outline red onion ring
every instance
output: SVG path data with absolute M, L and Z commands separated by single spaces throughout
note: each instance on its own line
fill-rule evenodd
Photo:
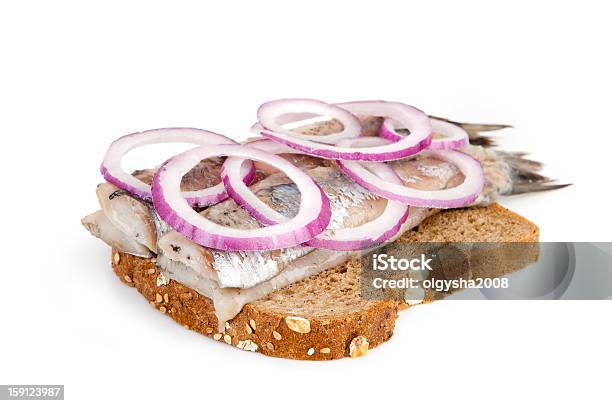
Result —
M 456 149 L 464 147 L 469 144 L 469 134 L 461 127 L 443 120 L 432 118 L 430 118 L 432 129 L 434 134 L 442 135 L 445 138 L 437 139 L 432 139 L 431 143 L 427 149 L 432 150 L 441 150 Z M 397 142 L 405 136 L 396 132 L 398 125 L 393 119 L 385 119 L 382 124 L 379 131 L 380 136 L 391 141 Z
M 368 163 L 353 161 L 336 161 L 342 171 L 367 190 L 382 197 L 413 206 L 435 208 L 453 208 L 462 207 L 475 201 L 478 196 L 482 191 L 484 186 L 484 172 L 479 162 L 470 156 L 461 152 L 452 150 L 429 150 L 420 153 L 425 156 L 431 156 L 454 165 L 464 174 L 465 180 L 459 185 L 448 189 L 432 191 L 428 190 L 420 190 L 386 181 L 379 174 L 380 169 Z M 349 145 L 374 145 L 390 141 L 375 137 L 364 137 L 356 140 L 345 140 L 340 142 Z
M 409 206 L 388 199 L 384 212 L 374 220 L 355 227 L 336 229 L 328 229 L 302 245 L 334 250 L 360 250 L 384 242 L 397 234 L 409 216 Z M 229 157 L 224 164 L 222 175 L 222 179 L 229 194 L 236 201 L 256 219 L 265 224 L 275 224 L 287 222 L 289 219 L 276 211 L 262 201 L 240 180 L 239 171 L 244 164 L 245 158 Z M 298 152 L 268 139 L 251 141 L 247 146 L 276 154 L 283 153 L 298 153 Z M 370 163 L 378 166 L 378 173 L 381 178 L 389 182 L 402 185 L 402 181 L 392 168 L 382 163 Z
M 177 155 L 162 165 L 154 177 L 152 187 L 153 204 L 160 217 L 182 235 L 203 246 L 223 250 L 271 250 L 292 247 L 311 239 L 323 231 L 329 223 L 331 214 L 329 200 L 315 182 L 306 174 L 283 158 L 257 149 L 239 145 L 215 145 L 199 147 Z M 301 194 L 301 201 L 298 214 L 288 222 L 256 229 L 238 229 L 223 226 L 213 222 L 200 215 L 189 206 L 180 191 L 180 179 L 201 160 L 217 156 L 239 157 L 262 162 L 275 167 L 284 172 L 296 185 Z M 242 207 L 245 202 L 237 201 Z
M 107 151 L 100 169 L 103 176 L 106 180 L 119 188 L 123 189 L 147 201 L 151 201 L 151 187 L 122 169 L 122 159 L 130 151 L 136 148 L 147 145 L 176 142 L 184 142 L 199 145 L 238 144 L 236 142 L 222 135 L 196 128 L 160 128 L 126 135 L 114 141 Z M 189 203 L 194 206 L 205 207 L 220 202 L 228 197 L 222 182 L 216 185 L 202 190 L 182 192 Z M 252 162 L 241 169 L 242 181 L 249 184 L 253 181 L 255 174 L 255 168 Z
M 262 104 L 258 109 L 257 116 L 260 124 L 263 128 L 274 132 L 278 132 L 304 140 L 308 140 L 321 143 L 329 144 L 333 144 L 343 139 L 359 137 L 361 130 L 361 124 L 358 118 L 346 110 L 334 105 L 326 103 L 321 101 L 309 99 L 279 99 Z M 344 128 L 340 132 L 324 136 L 306 135 L 286 128 L 282 125 L 318 116 L 325 116 L 340 121 Z
M 327 145 L 295 136 L 286 130 L 280 131 L 263 130 L 260 134 L 268 138 L 309 155 L 330 159 L 374 161 L 388 161 L 400 159 L 413 155 L 428 147 L 431 141 L 432 128 L 429 119 L 425 113 L 411 106 L 396 102 L 374 101 L 363 101 L 337 104 L 337 106 L 347 110 L 356 115 L 376 116 L 389 117 L 397 121 L 404 127 L 410 130 L 410 135 L 402 138 L 397 142 L 390 144 L 361 148 L 357 148 L 338 145 Z M 346 139 L 339 142 L 347 141 Z

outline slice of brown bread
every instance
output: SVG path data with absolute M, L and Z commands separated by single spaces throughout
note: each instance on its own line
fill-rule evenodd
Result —
M 398 311 L 407 306 L 394 301 L 373 301 L 362 299 L 359 263 L 356 259 L 272 293 L 266 297 L 246 305 L 239 314 L 226 325 L 226 332 L 222 335 L 217 333 L 217 322 L 211 300 L 172 280 L 165 285 L 157 286 L 159 271 L 152 260 L 113 251 L 113 270 L 125 284 L 135 287 L 153 306 L 187 328 L 246 350 L 255 351 L 271 356 L 303 360 L 326 360 L 358 355 L 388 340 L 392 335 Z M 410 242 L 440 241 L 445 242 L 512 242 L 537 242 L 539 234 L 537 226 L 520 216 L 494 203 L 488 207 L 460 209 L 443 211 L 432 216 L 415 229 L 407 232 L 401 237 L 401 241 Z M 508 272 L 515 269 L 503 269 Z

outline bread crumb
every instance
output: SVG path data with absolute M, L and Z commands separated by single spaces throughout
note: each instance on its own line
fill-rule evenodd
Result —
M 153 275 L 156 271 L 156 269 L 155 268 L 151 268 L 147 270 L 147 274 L 149 275 Z
M 231 328 L 231 324 L 230 326 L 229 322 L 226 322 L 225 324 L 225 328 L 226 330 L 230 330 Z
M 284 319 L 289 329 L 298 333 L 305 334 L 311 332 L 310 322 L 306 319 L 301 317 L 295 316 L 288 316 Z
M 369 347 L 369 343 L 365 336 L 356 336 L 351 342 L 349 347 L 350 353 L 351 358 L 355 358 L 360 357 L 367 354 Z
M 276 331 L 273 331 L 272 334 L 274 338 L 275 339 L 279 341 L 283 338 L 282 337 L 281 334 Z

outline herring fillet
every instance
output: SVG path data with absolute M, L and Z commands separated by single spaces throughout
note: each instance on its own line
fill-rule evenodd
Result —
M 311 252 L 313 248 L 301 246 L 269 251 L 224 251 L 202 247 L 174 231 L 163 235 L 159 241 L 160 253 L 172 260 L 183 264 L 201 273 L 202 277 L 216 281 L 222 287 L 249 288 L 270 278 L 283 271 L 292 261 Z M 331 167 L 318 167 L 306 171 L 322 188 L 330 199 L 332 216 L 328 229 L 336 229 L 363 224 L 379 216 L 384 209 L 386 200 L 375 195 L 361 187 L 335 168 Z M 296 186 L 282 173 L 274 173 L 251 188 L 258 197 L 287 217 L 294 217 L 300 206 L 300 195 Z M 210 220 L 229 227 L 250 228 L 262 226 L 231 199 L 205 210 L 201 214 Z
M 113 248 L 126 253 L 141 257 L 148 258 L 153 257 L 149 249 L 114 226 L 112 222 L 108 219 L 102 210 L 99 210 L 85 217 L 81 221 L 82 225 L 94 236 L 101 239 Z

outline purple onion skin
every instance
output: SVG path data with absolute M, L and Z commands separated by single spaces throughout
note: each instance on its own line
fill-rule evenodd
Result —
M 383 153 L 371 153 L 355 151 L 356 152 L 339 152 L 324 148 L 324 144 L 321 144 L 322 148 L 318 149 L 314 149 L 301 144 L 278 137 L 273 132 L 263 131 L 260 134 L 265 137 L 285 145 L 289 147 L 300 151 L 306 154 L 326 159 L 347 160 L 355 160 L 380 162 L 398 160 L 414 155 L 428 147 L 431 142 L 431 135 L 420 142 L 408 148 L 400 150 Z
M 121 181 L 113 176 L 103 164 L 102 164 L 100 168 L 101 173 L 106 181 L 121 189 L 125 190 L 130 193 L 146 201 L 152 201 L 151 193 L 147 192 Z

